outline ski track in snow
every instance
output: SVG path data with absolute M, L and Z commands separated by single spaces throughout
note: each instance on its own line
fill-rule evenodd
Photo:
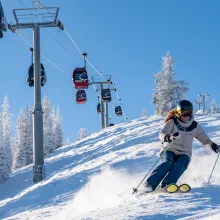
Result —
M 33 185 L 32 180 L 32 166 L 25 167 L 17 171 L 6 181 L 0 185 L 1 198 L 0 203 L 0 219 L 16 220 L 19 219 L 25 220 L 50 219 L 66 219 L 64 220 L 81 219 L 87 220 L 100 219 L 118 220 L 127 219 L 152 219 L 161 220 L 165 219 L 169 220 L 180 219 L 188 220 L 205 219 L 220 219 L 220 175 L 218 171 L 220 168 L 219 161 L 217 164 L 210 184 L 206 185 L 217 155 L 204 147 L 195 139 L 193 146 L 193 155 L 192 160 L 188 169 L 178 182 L 181 183 L 188 182 L 192 187 L 192 191 L 187 194 L 155 194 L 138 197 L 136 194 L 132 196 L 132 188 L 137 186 L 158 158 L 157 154 L 160 150 L 161 146 L 158 136 L 159 131 L 163 125 L 163 118 L 152 116 L 151 117 L 138 119 L 108 128 L 100 132 L 95 133 L 82 140 L 74 142 L 71 146 L 64 146 L 45 158 L 46 172 L 46 179 L 37 184 Z M 220 115 L 201 115 L 196 118 L 201 124 L 213 141 L 220 144 Z

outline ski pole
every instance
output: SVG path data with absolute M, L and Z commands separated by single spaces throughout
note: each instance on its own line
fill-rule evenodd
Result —
M 220 152 L 219 152 L 216 160 L 213 168 L 211 174 L 207 183 L 208 185 L 211 178 L 216 165 L 219 157 L 220 156 Z
M 160 156 L 156 161 L 152 167 L 142 180 L 136 188 L 133 188 L 133 193 L 131 194 L 133 194 L 138 191 L 139 190 L 137 190 L 142 183 L 145 179 L 151 172 L 156 165 L 159 161 L 164 155 L 168 149 L 169 149 L 172 144 L 173 144 L 174 140 L 172 140 L 169 145 L 168 145 Z

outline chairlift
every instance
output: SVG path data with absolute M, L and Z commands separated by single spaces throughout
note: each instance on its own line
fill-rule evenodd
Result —
M 111 102 L 112 98 L 111 96 L 110 89 L 102 89 L 101 94 L 103 102 Z
M 122 116 L 123 113 L 122 110 L 121 106 L 116 106 L 115 108 L 115 112 L 116 116 Z
M 27 82 L 30 87 L 33 87 L 34 85 L 34 65 L 32 64 L 29 68 Z M 46 75 L 44 67 L 42 63 L 41 62 L 40 68 L 41 66 L 41 86 L 44 86 L 46 82 Z
M 97 105 L 97 113 L 101 113 L 101 104 L 99 102 Z
M 3 8 L 0 0 L 0 38 L 3 38 L 3 32 L 6 32 L 7 30 L 7 25 L 8 27 L 7 23 L 6 16 L 5 18 Z
M 88 89 L 88 84 L 89 86 L 88 79 L 88 74 L 86 68 L 86 61 L 87 53 L 83 53 L 82 55 L 84 58 L 84 67 L 80 68 L 78 67 L 74 69 L 72 76 L 72 80 L 74 84 L 74 87 L 77 89 Z
M 88 76 L 87 71 L 85 67 L 81 68 L 75 68 L 75 70 L 73 72 L 72 78 L 74 85 L 75 88 L 78 89 L 87 89 L 88 87 Z
M 78 90 L 76 94 L 76 103 L 79 104 L 85 104 L 87 100 L 86 94 L 85 90 Z

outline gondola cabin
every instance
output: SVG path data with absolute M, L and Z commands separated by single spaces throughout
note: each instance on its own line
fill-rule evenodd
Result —
M 8 27 L 7 23 L 6 16 L 5 18 L 3 8 L 0 0 L 0 38 L 3 38 L 3 32 L 6 32 L 7 30 L 7 25 Z
M 87 89 L 88 87 L 88 75 L 86 69 L 87 68 L 76 68 L 73 72 L 72 78 L 74 85 L 75 88 L 78 89 Z
M 101 105 L 102 104 L 98 103 L 97 108 L 97 113 L 101 113 Z
M 28 74 L 27 82 L 31 88 L 32 87 L 34 86 L 34 65 L 32 64 L 29 69 Z M 44 86 L 46 82 L 46 75 L 45 70 L 43 64 L 41 64 L 41 86 Z
M 111 102 L 112 98 L 111 96 L 110 89 L 102 89 L 101 94 L 103 102 Z
M 78 90 L 76 94 L 76 103 L 79 104 L 85 104 L 87 100 L 86 94 L 85 90 Z
M 122 111 L 122 110 L 121 106 L 116 106 L 115 108 L 115 112 L 116 116 L 121 116 L 123 112 Z

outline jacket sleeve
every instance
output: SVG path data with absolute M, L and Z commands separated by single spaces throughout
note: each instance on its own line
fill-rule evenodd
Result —
M 198 123 L 197 125 L 195 138 L 199 141 L 205 146 L 209 148 L 210 148 L 211 144 L 213 143 L 207 135 L 203 129 Z
M 171 134 L 174 128 L 174 122 L 172 119 L 167 122 L 166 123 L 160 132 L 159 135 L 160 140 L 163 142 L 165 141 L 166 136 Z

